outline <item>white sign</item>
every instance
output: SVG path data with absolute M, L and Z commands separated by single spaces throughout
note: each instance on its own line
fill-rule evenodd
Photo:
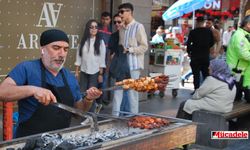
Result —
M 214 2 L 207 4 L 207 2 L 204 6 L 205 9 L 207 9 L 220 10 L 221 8 L 221 0 L 215 0 L 217 1 L 212 1 Z
M 51 3 L 45 2 L 47 3 L 44 3 L 41 14 L 39 19 L 39 23 L 35 26 L 40 27 L 44 27 L 41 24 L 42 21 L 45 21 L 46 24 L 45 27 L 55 27 L 58 19 L 61 8 L 64 5 L 60 3 L 57 3 L 58 9 L 55 9 L 54 7 L 55 3 Z

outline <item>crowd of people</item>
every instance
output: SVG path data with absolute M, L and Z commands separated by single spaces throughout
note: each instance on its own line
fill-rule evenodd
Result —
M 191 30 L 188 36 L 187 47 L 187 51 L 191 59 L 190 63 L 194 78 L 194 90 L 192 98 L 181 103 L 177 115 L 178 118 L 192 119 L 192 113 L 197 110 L 204 110 L 223 113 L 229 112 L 232 110 L 234 101 L 242 101 L 243 95 L 246 102 L 250 103 L 250 37 L 250 14 L 249 16 L 244 17 L 238 29 L 234 31 L 231 25 L 222 35 L 222 43 L 220 39 L 221 37 L 219 30 L 213 27 L 211 19 L 206 22 L 206 29 L 204 25 L 204 19 L 200 17 L 196 18 L 197 25 L 195 29 Z M 221 59 L 220 55 L 225 55 L 226 59 Z M 202 80 L 200 77 L 202 72 Z
M 181 35 L 185 36 L 186 42 L 182 43 L 186 46 L 186 51 L 190 59 L 190 64 L 191 70 L 184 74 L 182 78 L 183 81 L 193 75 L 193 79 L 194 91 L 190 94 L 193 95 L 191 99 L 186 101 L 181 104 L 178 112 L 177 117 L 191 119 L 193 111 L 202 109 L 212 111 L 225 113 L 231 111 L 234 101 L 241 101 L 243 97 L 248 102 L 250 102 L 250 24 L 250 15 L 246 15 L 238 28 L 229 25 L 226 30 L 223 32 L 218 21 L 216 21 L 211 17 L 206 18 L 202 17 L 196 17 L 196 24 L 194 29 L 190 30 L 186 20 L 183 22 Z M 169 30 L 164 30 L 161 25 L 156 29 L 156 33 L 152 38 L 151 43 L 164 43 L 167 38 L 175 38 L 179 40 L 176 36 L 169 36 Z

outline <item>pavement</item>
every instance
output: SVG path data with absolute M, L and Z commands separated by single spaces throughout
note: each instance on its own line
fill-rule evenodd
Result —
M 189 94 L 193 92 L 193 85 L 190 83 L 185 83 L 184 87 L 180 85 L 180 88 L 179 88 L 177 97 L 174 98 L 172 95 L 172 91 L 168 89 L 165 93 L 164 97 L 161 97 L 157 94 L 151 96 L 146 100 L 140 101 L 139 107 L 139 111 L 141 112 L 145 112 L 163 115 L 171 117 L 175 117 L 180 103 L 185 100 L 186 100 L 192 96 Z M 229 140 L 229 144 L 227 148 L 223 149 L 224 150 L 245 150 L 250 149 L 250 141 L 249 139 L 247 140 Z M 191 144 L 188 149 L 193 150 L 220 150 L 218 149 L 213 149 L 215 148 L 200 146 L 202 145 Z M 250 127 L 250 123 L 249 116 L 248 116 L 244 118 L 248 120 L 247 124 L 242 124 L 242 127 L 237 129 L 248 130 L 249 132 Z M 100 113 L 111 113 L 112 108 L 112 104 L 109 104 L 102 109 Z M 78 120 L 73 120 L 73 124 L 71 125 L 76 125 L 80 123 L 80 121 Z M 2 129 L 0 132 L 0 142 L 2 139 Z M 0 128 L 2 128 L 1 121 L 0 123 Z M 0 114 L 0 120 L 2 116 Z

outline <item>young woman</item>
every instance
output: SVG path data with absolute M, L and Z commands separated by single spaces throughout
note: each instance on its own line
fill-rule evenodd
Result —
M 98 30 L 98 24 L 96 20 L 89 20 L 86 25 L 85 28 L 84 34 L 81 41 L 79 49 L 77 50 L 76 59 L 75 66 L 76 64 L 76 70 L 75 75 L 79 80 L 79 72 L 80 74 L 80 87 L 82 92 L 86 91 L 89 87 L 97 87 L 98 83 L 101 83 L 103 80 L 103 68 L 105 68 L 106 67 L 105 62 L 105 56 L 106 50 L 104 42 L 101 38 L 99 33 Z M 90 111 L 94 111 L 95 109 L 95 104 L 94 102 Z

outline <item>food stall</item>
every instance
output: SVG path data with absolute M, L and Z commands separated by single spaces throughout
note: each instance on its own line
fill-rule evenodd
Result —
M 181 76 L 182 64 L 184 57 L 184 53 L 182 49 L 178 45 L 174 44 L 174 39 L 168 38 L 170 39 L 167 39 L 166 43 L 155 44 L 151 46 L 151 55 L 150 53 L 151 58 L 149 59 L 153 58 L 153 62 L 151 59 L 151 64 L 150 63 L 149 68 L 150 76 L 159 75 L 157 74 L 162 74 L 170 76 L 175 76 L 176 79 L 169 82 L 167 87 L 166 90 L 171 88 L 172 92 L 172 96 L 175 97 L 178 95 L 179 84 L 181 80 Z M 162 97 L 164 96 L 164 92 L 160 93 L 161 98 Z

